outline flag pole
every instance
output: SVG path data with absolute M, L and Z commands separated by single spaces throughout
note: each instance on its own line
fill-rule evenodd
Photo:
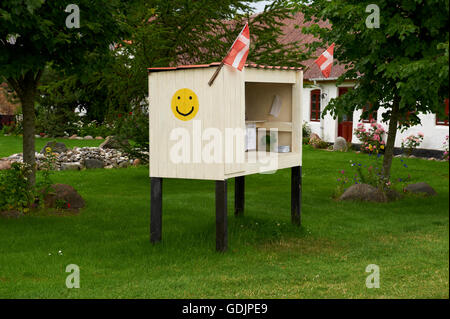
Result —
M 224 66 L 224 62 L 222 59 L 222 61 L 212 76 L 208 83 L 209 87 L 210 85 L 211 87 L 214 82 L 220 71 L 223 67 Z
M 239 37 L 239 36 L 235 39 L 235 40 L 232 45 L 227 52 L 227 53 L 214 73 L 208 83 L 209 86 L 212 86 L 219 73 L 223 67 L 224 65 L 224 61 L 225 59 L 228 55 Z M 239 34 L 239 35 L 243 32 L 245 28 L 248 23 L 246 23 L 243 28 Z

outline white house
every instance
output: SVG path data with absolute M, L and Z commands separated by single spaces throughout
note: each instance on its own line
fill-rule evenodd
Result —
M 317 134 L 321 138 L 327 142 L 334 142 L 337 137 L 341 136 L 353 143 L 359 143 L 359 140 L 354 136 L 353 132 L 359 123 L 364 122 L 369 126 L 369 121 L 363 121 L 361 118 L 361 109 L 338 119 L 334 119 L 328 114 L 322 119 L 321 114 L 331 99 L 345 93 L 349 88 L 354 86 L 355 83 L 351 81 L 346 81 L 337 88 L 336 79 L 346 71 L 342 65 L 334 65 L 329 78 L 324 78 L 316 64 L 311 60 L 302 62 L 309 67 L 304 73 L 303 110 L 303 120 L 309 123 L 312 132 Z M 398 131 L 395 144 L 395 147 L 401 147 L 402 139 L 411 134 L 416 134 L 420 132 L 424 133 L 424 139 L 420 147 L 421 149 L 441 150 L 446 135 L 449 135 L 448 116 L 448 100 L 445 109 L 447 116 L 445 119 L 438 119 L 435 114 L 420 114 L 421 124 L 410 128 L 403 132 Z M 305 23 L 303 13 L 297 13 L 293 18 L 285 20 L 282 30 L 284 35 L 281 39 L 281 43 L 289 43 L 297 41 L 301 44 L 305 44 L 314 41 L 313 35 L 302 34 L 302 27 L 311 25 L 311 22 Z M 375 117 L 378 122 L 387 130 L 388 124 L 381 121 L 384 110 L 380 109 Z M 326 22 L 318 22 L 322 27 L 326 25 Z
M 303 119 L 309 123 L 312 132 L 315 133 L 324 140 L 328 142 L 334 142 L 338 136 L 342 136 L 348 141 L 354 143 L 361 143 L 353 133 L 359 123 L 364 123 L 367 128 L 370 126 L 369 121 L 361 119 L 362 110 L 355 111 L 351 114 L 335 119 L 327 113 L 322 120 L 321 114 L 330 100 L 346 92 L 349 87 L 353 87 L 354 83 L 350 81 L 345 82 L 338 87 L 336 84 L 336 77 L 327 79 L 318 77 L 312 77 L 314 70 L 311 72 L 306 71 L 303 98 Z M 398 131 L 395 144 L 395 147 L 401 147 L 402 139 L 412 134 L 416 134 L 420 132 L 424 134 L 424 139 L 420 147 L 423 149 L 442 150 L 442 146 L 446 136 L 449 135 L 448 112 L 448 101 L 446 101 L 446 119 L 440 119 L 434 114 L 418 114 L 421 121 L 421 125 L 417 125 L 410 128 L 403 132 Z M 387 130 L 389 123 L 382 122 L 382 115 L 385 110 L 381 108 L 373 118 Z M 339 69 L 335 72 L 339 72 L 340 68 Z

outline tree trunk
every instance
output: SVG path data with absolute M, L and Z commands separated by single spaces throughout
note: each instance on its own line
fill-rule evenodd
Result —
M 35 155 L 35 101 L 38 83 L 42 74 L 42 69 L 36 73 L 29 71 L 19 79 L 8 79 L 8 82 L 16 92 L 20 100 L 22 106 L 23 120 L 23 157 L 24 163 L 29 164 L 31 169 L 27 177 L 30 187 L 35 185 L 36 166 Z
M 21 98 L 23 117 L 23 157 L 24 163 L 29 164 L 31 168 L 31 172 L 27 176 L 30 187 L 31 186 L 35 185 L 35 174 L 36 170 L 35 153 L 35 114 L 34 103 L 35 95 L 31 92 L 25 92 L 25 96 Z
M 396 95 L 394 98 L 392 108 L 389 125 L 388 131 L 388 135 L 383 162 L 383 176 L 388 179 L 390 175 L 391 168 L 394 151 L 395 142 L 397 131 L 399 115 L 399 110 L 400 98 Z

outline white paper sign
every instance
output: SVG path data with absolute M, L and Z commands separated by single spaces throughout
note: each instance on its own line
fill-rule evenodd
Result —
M 280 96 L 279 95 L 275 95 L 270 112 L 269 114 L 275 117 L 278 117 L 280 113 L 282 105 L 282 101 Z

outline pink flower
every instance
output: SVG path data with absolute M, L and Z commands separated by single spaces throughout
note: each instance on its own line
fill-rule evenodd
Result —
M 424 133 L 420 132 L 419 131 L 418 135 L 423 138 L 424 137 Z

